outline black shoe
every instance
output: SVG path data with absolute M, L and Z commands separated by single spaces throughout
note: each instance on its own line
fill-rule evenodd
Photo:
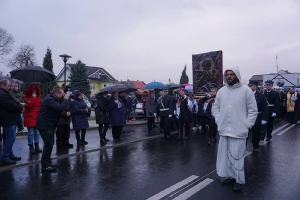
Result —
M 17 131 L 17 134 L 23 133 L 24 129 L 24 127 L 23 127 Z
M 260 141 L 264 141 L 265 137 L 263 136 L 261 136 L 260 139 Z
M 77 145 L 83 145 L 85 144 L 81 141 L 77 141 Z
M 73 148 L 73 144 L 67 143 L 63 143 L 63 147 L 64 146 L 68 148 Z
M 87 145 L 89 143 L 86 141 L 82 141 L 83 146 L 84 145 Z
M 242 189 L 242 185 L 238 183 L 235 183 L 234 187 L 233 185 L 233 190 L 237 192 L 240 192 Z
M 100 139 L 100 144 L 107 144 L 106 140 L 104 139 Z
M 16 161 L 21 160 L 21 157 L 16 157 L 13 153 L 11 156 L 10 154 L 10 159 Z
M 267 142 L 271 141 L 271 138 L 267 138 L 266 140 Z
M 43 167 L 41 169 L 42 172 L 49 172 L 49 173 L 53 172 L 57 172 L 57 168 L 50 165 L 49 166 Z
M 33 144 L 28 144 L 29 148 L 29 152 L 32 154 L 35 154 L 36 152 L 34 148 Z
M 116 140 L 121 141 L 123 140 L 119 138 Z
M 104 138 L 104 139 L 107 143 L 109 140 L 110 139 Z
M 39 143 L 34 143 L 35 147 L 35 152 L 37 153 L 41 153 L 42 151 L 39 147 Z
M 235 182 L 235 179 L 229 178 L 227 178 L 221 181 L 223 184 L 230 184 Z
M 16 164 L 16 161 L 11 159 L 6 159 L 8 160 L 1 160 L 1 164 L 2 162 L 5 166 L 6 165 Z

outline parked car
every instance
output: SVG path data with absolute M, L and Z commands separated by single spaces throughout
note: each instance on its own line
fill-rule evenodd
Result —
M 135 112 L 136 116 L 137 119 L 139 116 L 144 116 L 144 110 L 142 109 L 143 103 L 139 102 L 138 102 L 136 106 Z M 129 117 L 132 118 L 133 116 L 133 111 L 131 112 Z

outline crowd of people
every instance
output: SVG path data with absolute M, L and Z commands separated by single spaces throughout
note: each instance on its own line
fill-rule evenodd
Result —
M 299 108 L 300 94 L 290 87 L 286 93 L 282 90 L 277 91 L 273 89 L 273 81 L 269 80 L 265 82 L 265 89 L 260 89 L 257 82 L 251 80 L 247 86 L 242 84 L 238 68 L 225 70 L 224 77 L 225 86 L 218 91 L 218 88 L 211 88 L 209 93 L 197 100 L 192 92 L 187 92 L 183 87 L 171 92 L 168 88 L 163 88 L 160 94 L 151 91 L 145 92 L 142 98 L 144 114 L 147 119 L 147 125 L 148 133 L 153 133 L 156 127 L 155 120 L 159 120 L 160 131 L 168 141 L 171 137 L 170 130 L 177 130 L 177 141 L 187 138 L 192 131 L 199 129 L 201 134 L 206 134 L 208 147 L 217 142 L 217 132 L 220 136 L 217 163 L 217 171 L 218 175 L 225 178 L 223 182 L 228 183 L 235 181 L 234 190 L 239 191 L 245 182 L 244 171 L 244 155 L 248 137 L 252 134 L 253 152 L 259 151 L 259 142 L 264 140 L 268 141 L 272 140 L 273 123 L 276 118 L 286 117 L 289 123 L 297 123 L 299 119 Z M 87 145 L 86 136 L 86 131 L 89 126 L 87 105 L 84 101 L 80 90 L 74 90 L 71 95 L 64 92 L 63 88 L 57 86 L 41 100 L 41 88 L 35 84 L 29 85 L 25 90 L 24 95 L 20 90 L 20 85 L 17 81 L 12 83 L 4 78 L 0 83 L 0 124 L 3 128 L 3 133 L 0 138 L 3 139 L 3 149 L 1 161 L 4 164 L 14 164 L 22 158 L 14 155 L 12 148 L 16 138 L 16 133 L 24 131 L 24 125 L 28 130 L 28 145 L 30 154 L 42 153 L 41 163 L 43 172 L 55 172 L 58 166 L 51 161 L 51 154 L 54 144 L 54 134 L 56 134 L 56 142 L 57 148 L 72 148 L 73 144 L 69 143 L 70 135 L 70 123 L 72 122 L 76 137 L 77 145 Z M 100 143 L 104 145 L 110 141 L 105 137 L 110 125 L 114 142 L 122 142 L 121 135 L 126 121 L 132 115 L 132 120 L 136 120 L 135 108 L 138 103 L 137 97 L 128 93 L 112 91 L 110 96 L 108 92 L 98 93 L 96 97 L 97 101 L 95 111 L 96 122 L 99 126 Z M 43 151 L 39 148 L 40 135 L 44 143 Z

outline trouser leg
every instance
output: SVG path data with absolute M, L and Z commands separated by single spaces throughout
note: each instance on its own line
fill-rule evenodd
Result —
M 262 124 L 256 124 L 252 127 L 251 132 L 252 130 L 252 143 L 254 148 L 259 148 L 260 135 L 261 125 Z
M 80 128 L 79 130 L 75 130 L 75 134 L 77 142 L 78 143 L 80 143 L 81 139 L 80 138 Z
M 273 125 L 275 118 L 270 115 L 269 115 L 268 119 L 267 128 L 267 138 L 271 138 L 270 139 L 272 138 Z
M 56 128 L 56 145 L 62 145 L 63 140 L 64 126 L 65 125 L 58 125 Z
M 64 127 L 63 138 L 63 143 L 65 144 L 69 144 L 70 132 L 70 124 L 64 124 L 63 127 Z
M 152 131 L 152 127 L 153 127 L 151 119 L 153 118 L 149 117 L 148 116 L 147 121 L 148 132 L 151 131 Z
M 190 123 L 188 122 L 183 123 L 185 124 L 185 136 L 187 137 L 189 133 L 190 129 Z
M 123 130 L 123 126 L 118 126 L 117 129 L 117 139 L 120 139 L 122 128 Z
M 101 140 L 104 139 L 103 132 L 103 124 L 99 124 L 98 128 L 99 134 Z
M 9 157 L 12 153 L 12 148 L 16 138 L 16 127 L 17 126 L 14 125 L 5 127 L 4 128 L 6 136 L 6 141 L 3 147 L 2 159 L 5 160 L 9 159 Z
M 168 117 L 164 117 L 165 125 L 164 131 L 164 135 L 170 137 L 170 118 Z
M 50 159 L 54 143 L 54 131 L 50 131 L 46 130 L 47 131 L 41 131 L 40 134 L 44 142 L 44 146 L 41 161 L 41 165 L 44 166 L 48 166 L 50 163 L 51 159 Z
M 112 126 L 112 135 L 114 140 L 117 139 L 118 139 L 117 136 L 117 127 L 116 126 Z

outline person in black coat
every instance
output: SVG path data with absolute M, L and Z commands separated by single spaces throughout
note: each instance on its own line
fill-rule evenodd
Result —
M 43 172 L 56 172 L 57 168 L 57 165 L 53 164 L 50 157 L 52 152 L 52 150 L 54 143 L 54 133 L 60 113 L 63 112 L 68 102 L 69 94 L 64 94 L 62 87 L 55 86 L 52 90 L 52 92 L 45 97 L 42 102 L 37 120 L 37 124 L 36 125 L 42 138 L 44 142 L 44 146 L 42 154 L 41 163 Z M 60 103 L 61 99 L 65 99 L 64 100 Z
M 272 90 L 273 84 L 274 82 L 270 80 L 267 80 L 265 83 L 266 89 L 268 90 L 264 91 L 264 94 L 266 98 L 268 106 L 268 111 L 267 136 L 267 141 L 270 141 L 272 137 L 273 125 L 275 119 L 279 114 L 279 109 L 280 111 L 279 104 L 279 96 L 278 92 Z M 263 133 L 262 132 L 260 140 L 262 140 L 262 142 L 265 138 L 265 134 Z
M 179 126 L 178 131 L 178 136 L 177 141 L 180 141 L 183 136 L 183 127 L 185 127 L 185 137 L 187 137 L 190 130 L 190 123 L 192 122 L 193 118 L 193 112 L 192 114 L 193 108 L 193 104 L 185 94 L 185 90 L 183 89 L 179 89 L 179 94 L 180 96 L 177 101 L 175 106 L 176 106 L 174 113 L 179 122 L 178 125 Z
M 205 103 L 211 99 L 211 95 L 209 94 L 207 94 L 207 95 L 199 100 L 198 105 L 198 111 L 197 116 L 199 117 L 199 121 L 201 121 L 201 133 L 206 133 L 207 129 L 206 127 L 208 123 L 207 122 L 207 117 L 205 113 L 207 104 Z
M 215 121 L 214 106 L 215 100 L 218 90 L 217 88 L 212 88 L 211 91 L 209 100 L 208 98 L 205 103 L 207 103 L 205 111 L 205 115 L 209 129 L 208 134 L 208 145 L 209 147 L 212 143 L 216 143 L 217 142 L 217 138 L 216 140 L 218 130 L 216 129 L 218 128 L 216 123 Z
M 160 116 L 160 120 L 164 122 L 164 127 L 162 127 L 164 130 L 164 137 L 165 139 L 169 139 L 171 138 L 170 131 L 170 121 L 173 115 L 174 108 L 173 105 L 173 97 L 167 94 L 169 93 L 168 88 L 163 88 L 163 94 L 158 101 L 159 110 Z
M 22 160 L 20 159 L 22 158 L 14 156 L 12 152 L 12 148 L 16 138 L 16 125 L 18 124 L 22 110 L 24 109 L 25 103 L 20 103 L 15 100 L 9 93 L 9 88 L 10 90 L 11 85 L 10 81 L 6 79 L 2 79 L 0 82 L 0 124 L 5 132 L 6 140 L 4 144 L 3 149 L 1 160 L 2 164 L 15 164 L 17 159 L 18 160 Z
M 79 145 L 87 145 L 88 143 L 85 139 L 86 134 L 86 130 L 89 126 L 88 119 L 88 109 L 86 104 L 82 96 L 82 92 L 78 90 L 75 90 L 72 92 L 74 99 L 71 104 L 72 110 L 72 120 L 73 128 L 75 131 L 76 138 L 78 146 Z M 81 132 L 81 137 L 80 134 L 80 130 Z
M 62 112 L 61 111 L 57 122 L 56 135 L 56 143 L 57 147 L 61 149 L 61 148 L 65 147 L 69 148 L 73 148 L 73 144 L 71 144 L 69 143 L 70 133 L 70 127 L 72 111 L 71 106 L 71 99 L 68 99 L 68 102 L 65 107 L 63 111 Z
M 249 81 L 248 87 L 249 85 L 249 87 L 254 93 L 257 104 L 257 108 L 258 112 L 257 118 L 254 125 L 249 132 L 249 135 L 251 130 L 252 134 L 252 137 L 253 151 L 258 151 L 259 149 L 260 133 L 265 130 L 263 130 L 262 127 L 267 124 L 268 116 L 268 105 L 266 99 L 264 95 L 258 92 L 257 93 L 258 82 L 254 81 Z
M 97 101 L 96 104 L 97 105 L 95 109 L 96 123 L 100 125 L 99 126 L 98 131 L 99 129 L 100 142 L 101 144 L 105 144 L 109 141 L 106 137 L 106 134 L 109 127 L 109 110 L 108 101 L 107 96 L 108 98 L 108 92 L 104 92 L 102 93 L 98 93 L 96 96 Z

